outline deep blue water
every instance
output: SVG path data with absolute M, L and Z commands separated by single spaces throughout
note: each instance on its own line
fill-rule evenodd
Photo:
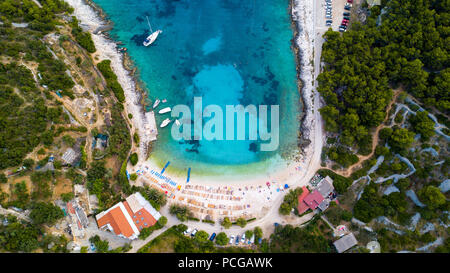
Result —
M 197 143 L 187 143 L 173 140 L 170 134 L 171 125 L 165 128 L 159 128 L 158 140 L 154 143 L 151 158 L 164 165 L 166 161 L 171 161 L 169 169 L 185 172 L 190 166 L 193 173 L 225 174 L 239 172 L 246 173 L 266 171 L 279 167 L 284 163 L 284 156 L 296 149 L 301 110 L 295 65 L 295 57 L 291 47 L 292 32 L 288 0 L 172 0 L 94 0 L 107 14 L 114 23 L 114 29 L 110 32 L 113 38 L 122 41 L 139 70 L 141 78 L 149 92 L 149 99 L 168 99 L 166 104 L 161 103 L 157 110 L 167 106 L 172 107 L 177 104 L 185 104 L 192 107 L 194 96 L 202 96 L 204 105 L 215 104 L 223 106 L 230 104 L 280 105 L 280 147 L 274 152 L 251 151 L 250 145 L 256 141 L 201 140 Z M 153 30 L 159 29 L 163 31 L 154 44 L 148 47 L 142 46 L 142 42 L 150 34 L 145 16 L 149 17 Z M 171 114 L 156 115 L 158 125 Z

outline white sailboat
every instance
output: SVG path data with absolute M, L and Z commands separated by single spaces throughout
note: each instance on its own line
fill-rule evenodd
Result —
M 172 111 L 171 110 L 171 108 L 169 107 L 167 107 L 162 109 L 157 113 L 162 114 Z
M 161 123 L 160 127 L 162 128 L 167 126 L 171 121 L 169 118 L 167 118 Z
M 147 16 L 146 16 L 148 24 L 149 25 L 151 34 L 144 40 L 143 44 L 144 46 L 148 46 L 154 42 L 157 38 L 160 33 L 162 33 L 162 31 L 160 30 L 156 30 L 158 31 L 153 32 Z
M 157 99 L 156 100 L 153 105 L 153 110 L 155 108 L 159 105 L 160 101 L 161 100 Z

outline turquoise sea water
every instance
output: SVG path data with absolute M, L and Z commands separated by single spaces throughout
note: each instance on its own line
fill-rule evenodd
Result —
M 158 140 L 154 143 L 151 158 L 162 166 L 168 161 L 172 162 L 167 171 L 186 172 L 188 167 L 192 167 L 192 175 L 200 173 L 214 176 L 240 173 L 245 174 L 265 174 L 283 166 L 287 155 L 296 149 L 301 110 L 295 65 L 295 57 L 291 47 L 293 32 L 290 21 L 289 0 L 145 0 L 94 0 L 108 15 L 110 20 L 114 22 L 114 28 L 110 33 L 113 38 L 123 43 L 139 70 L 141 78 L 149 92 L 150 100 L 167 99 L 167 103 L 161 103 L 157 109 L 178 104 L 184 104 L 193 108 L 193 96 L 201 96 L 203 100 L 203 107 L 210 104 L 224 105 L 280 105 L 280 144 L 278 149 L 272 152 L 253 151 L 250 147 L 260 147 L 258 142 L 247 140 L 222 140 L 190 142 L 176 141 L 171 137 L 170 130 L 172 124 L 164 128 L 159 128 Z M 146 16 L 148 16 L 153 30 L 159 29 L 163 31 L 154 44 L 148 47 L 143 47 L 142 42 L 149 34 Z M 158 125 L 171 114 L 156 115 Z

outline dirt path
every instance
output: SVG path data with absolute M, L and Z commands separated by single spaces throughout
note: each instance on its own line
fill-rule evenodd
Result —
M 6 215 L 10 214 L 15 216 L 20 219 L 30 222 L 31 222 L 30 218 L 29 217 L 24 215 L 23 213 L 19 213 L 11 209 L 7 209 L 3 208 L 0 204 L 0 214 L 5 215 Z
M 385 123 L 389 118 L 389 113 L 398 96 L 401 92 L 401 91 L 402 90 L 398 89 L 394 91 L 394 95 L 392 99 L 388 105 L 386 110 L 386 114 L 385 118 L 382 123 L 378 126 L 377 126 L 373 135 L 372 141 L 372 145 L 370 154 L 366 155 L 357 155 L 358 157 L 358 162 L 350 166 L 344 170 L 339 170 L 335 171 L 328 167 L 324 168 L 332 171 L 340 175 L 345 177 L 349 177 L 353 172 L 355 168 L 359 168 L 365 160 L 366 160 L 372 157 L 374 153 L 379 141 L 379 136 L 378 138 L 379 132 L 380 130 L 386 127 L 392 127 L 390 126 L 386 126 Z

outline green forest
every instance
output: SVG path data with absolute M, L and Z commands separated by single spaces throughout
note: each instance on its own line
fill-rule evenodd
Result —
M 375 6 L 370 9 L 370 14 L 364 24 L 353 22 L 351 30 L 342 34 L 328 30 L 323 37 L 327 40 L 323 45 L 322 60 L 326 65 L 323 72 L 318 76 L 319 90 L 327 104 L 320 111 L 326 123 L 326 131 L 339 133 L 339 143 L 345 147 L 357 147 L 358 153 L 369 154 L 372 137 L 369 130 L 379 124 L 384 120 L 386 107 L 392 98 L 394 89 L 401 88 L 422 101 L 426 107 L 448 115 L 450 108 L 449 95 L 450 85 L 449 50 L 450 46 L 449 25 L 450 2 L 446 1 L 430 0 L 391 0 L 383 6 Z M 333 161 L 341 157 L 342 166 L 352 164 L 351 158 L 345 159 L 346 149 L 340 149 Z

